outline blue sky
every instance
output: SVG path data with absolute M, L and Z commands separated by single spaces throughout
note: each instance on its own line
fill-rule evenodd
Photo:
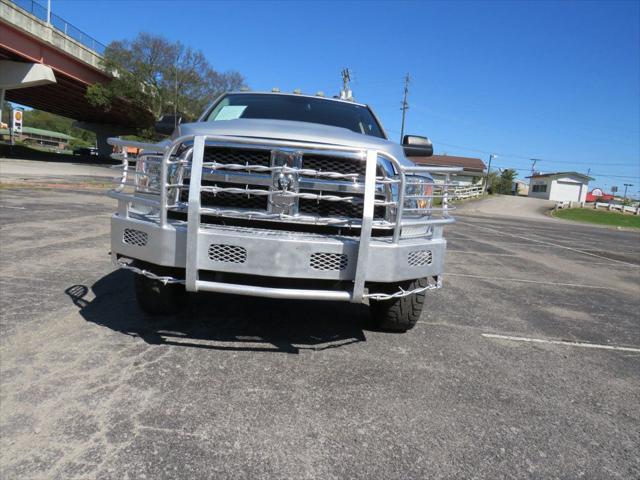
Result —
M 518 168 L 521 179 L 529 173 L 532 158 L 542 159 L 536 166 L 544 172 L 574 170 L 586 173 L 589 168 L 597 180 L 590 185 L 604 187 L 633 183 L 634 194 L 640 189 L 640 2 L 351 2 L 268 2 L 52 0 L 52 10 L 102 42 L 133 37 L 140 31 L 156 32 L 202 50 L 216 69 L 241 71 L 252 90 L 264 90 L 276 86 L 287 92 L 299 87 L 305 92 L 338 93 L 341 69 L 347 65 L 353 71 L 353 90 L 357 100 L 371 104 L 394 140 L 400 136 L 402 78 L 408 71 L 411 79 L 406 132 L 431 136 L 437 152 L 480 157 L 487 161 L 490 151 L 499 155 L 494 166 Z

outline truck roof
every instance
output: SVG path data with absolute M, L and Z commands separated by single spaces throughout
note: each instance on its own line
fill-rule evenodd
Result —
M 232 91 L 224 94 L 224 95 L 229 94 L 239 95 L 244 94 L 253 94 L 276 95 L 280 95 L 298 97 L 305 97 L 317 99 L 322 99 L 336 102 L 340 102 L 348 104 L 352 104 L 365 107 L 369 105 L 351 100 L 324 96 L 314 95 L 299 93 L 282 92 L 264 91 Z

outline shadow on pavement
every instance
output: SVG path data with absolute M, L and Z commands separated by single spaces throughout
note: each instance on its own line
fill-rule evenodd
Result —
M 149 317 L 139 309 L 134 296 L 132 273 L 118 269 L 99 280 L 90 288 L 84 285 L 74 285 L 65 290 L 85 320 L 127 335 L 139 337 L 149 344 L 238 351 L 262 351 L 286 353 L 298 353 L 302 350 L 320 350 L 342 347 L 367 340 L 362 327 L 368 317 L 367 306 L 346 303 L 281 300 L 204 293 L 190 296 L 187 306 L 183 312 L 177 315 L 163 317 Z

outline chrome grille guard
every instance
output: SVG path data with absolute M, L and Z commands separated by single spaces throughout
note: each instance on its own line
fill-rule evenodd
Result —
M 118 215 L 127 218 L 132 204 L 148 206 L 157 210 L 156 220 L 162 228 L 167 225 L 169 211 L 187 212 L 187 264 L 185 284 L 189 290 L 196 291 L 202 282 L 198 279 L 198 242 L 202 215 L 318 225 L 360 227 L 360 232 L 354 288 L 350 295 L 352 301 L 360 301 L 367 296 L 365 292 L 366 267 L 373 228 L 389 229 L 392 243 L 398 243 L 403 235 L 403 229 L 449 224 L 456 220 L 448 214 L 453 208 L 449 204 L 451 190 L 450 175 L 463 170 L 457 167 L 404 166 L 392 155 L 378 150 L 322 144 L 211 135 L 189 135 L 177 138 L 166 145 L 141 143 L 115 138 L 107 140 L 111 145 L 124 148 L 124 153 L 114 154 L 114 158 L 122 160 L 122 173 L 116 187 L 107 194 L 118 201 Z M 358 174 L 318 171 L 287 166 L 272 166 L 225 164 L 204 161 L 205 145 L 232 148 L 257 148 L 280 151 L 322 154 L 365 162 L 364 183 Z M 201 205 L 201 192 L 221 192 L 243 195 L 281 195 L 315 200 L 319 202 L 363 202 L 363 213 L 361 218 L 324 217 L 319 215 L 277 213 L 235 208 L 206 208 Z M 349 182 L 351 188 L 364 193 L 364 199 L 328 194 L 281 190 L 263 190 L 250 188 L 255 174 L 272 174 L 273 172 L 288 173 L 329 182 Z M 142 196 L 135 193 L 135 180 L 132 176 L 150 176 L 130 169 L 126 147 L 143 149 L 141 156 L 156 157 L 160 165 L 160 182 L 158 194 Z M 203 168 L 208 171 L 241 172 L 244 178 L 234 183 L 245 184 L 245 188 L 202 186 Z M 407 195 L 406 188 L 419 182 L 411 182 L 411 175 L 438 174 L 445 176 L 444 183 L 433 183 L 428 194 Z M 390 163 L 394 171 L 393 176 L 377 176 L 377 166 L 380 158 Z M 383 220 L 374 219 L 373 214 L 376 205 L 392 208 L 394 215 Z M 430 206 L 423 208 L 406 207 L 406 200 L 428 200 Z M 384 200 L 375 198 L 376 188 L 395 192 L 392 197 L 387 196 Z M 179 192 L 188 188 L 188 203 L 181 202 Z M 183 183 L 185 169 L 190 169 L 189 184 Z M 432 207 L 435 198 L 442 202 L 439 207 Z M 321 186 L 315 190 L 332 190 Z M 131 186 L 134 191 L 125 191 Z M 173 170 L 170 180 L 169 170 Z

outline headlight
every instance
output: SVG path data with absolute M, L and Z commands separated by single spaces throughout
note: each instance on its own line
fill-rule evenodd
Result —
M 158 156 L 142 156 L 137 159 L 136 166 L 135 184 L 137 192 L 146 193 L 160 193 L 161 177 L 161 167 L 162 157 Z
M 431 207 L 432 205 L 433 183 L 431 179 L 424 177 L 414 175 L 406 176 L 404 209 L 413 209 L 426 210 L 422 212 L 414 210 L 406 213 L 411 216 L 426 215 Z

